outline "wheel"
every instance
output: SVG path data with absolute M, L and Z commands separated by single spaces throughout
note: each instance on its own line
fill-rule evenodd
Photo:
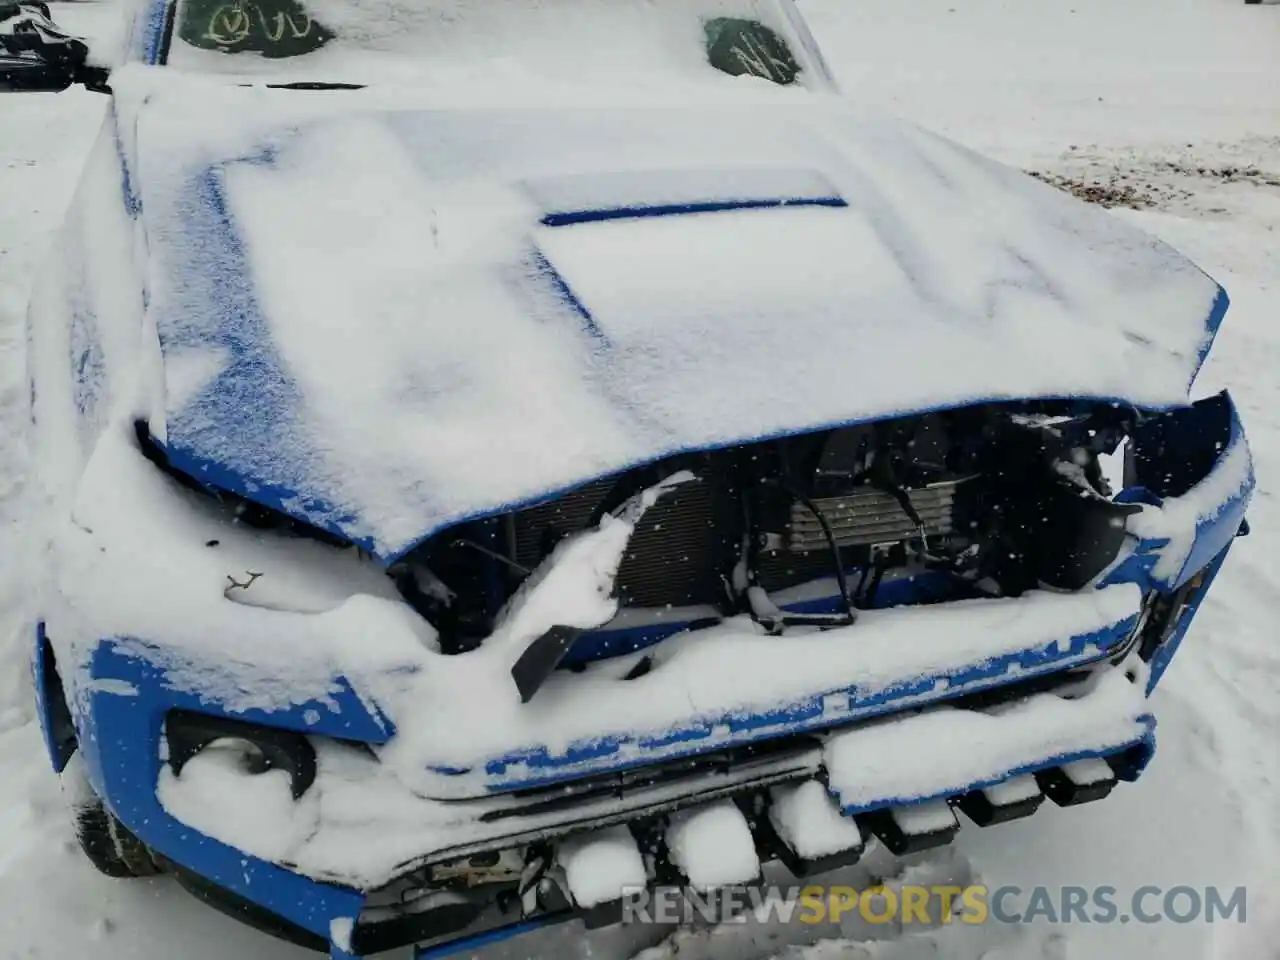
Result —
M 113 878 L 137 878 L 154 876 L 162 872 L 150 849 L 108 810 L 89 783 L 78 751 L 71 759 L 63 773 L 64 790 L 70 798 L 75 832 L 82 851 L 99 872 Z
M 115 878 L 137 878 L 154 876 L 162 872 L 148 848 L 105 808 L 99 799 L 91 804 L 78 808 L 74 813 L 77 838 L 84 853 L 97 870 L 107 876 Z

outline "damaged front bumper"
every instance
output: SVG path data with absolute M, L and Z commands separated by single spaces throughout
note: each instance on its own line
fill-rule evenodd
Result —
M 371 678 L 336 669 L 323 695 L 284 705 L 199 680 L 218 676 L 218 664 L 197 664 L 158 643 L 121 638 L 98 643 L 71 704 L 91 781 L 115 814 L 204 895 L 270 928 L 342 958 L 410 942 L 434 948 L 585 914 L 593 923 L 615 919 L 610 902 L 589 903 L 565 883 L 567 848 L 622 825 L 661 852 L 674 823 L 701 810 L 738 811 L 759 860 L 776 857 L 801 874 L 855 858 L 870 835 L 900 854 L 948 840 L 958 827 L 955 809 L 984 825 L 1032 813 L 1046 796 L 1063 805 L 1099 798 L 1119 780 L 1136 780 L 1155 748 L 1148 700 L 1239 531 L 1253 486 L 1252 466 L 1236 414 L 1225 394 L 1153 419 L 1132 441 L 1123 500 L 1144 505 L 1129 521 L 1127 545 L 1110 569 L 1086 591 L 877 611 L 850 626 L 804 635 L 764 636 L 732 621 L 699 633 L 638 680 L 557 674 L 521 716 L 521 746 L 478 749 L 468 762 L 424 748 L 443 741 L 398 728 Z M 795 799 L 818 783 L 829 808 L 853 819 L 856 831 L 806 837 L 806 825 L 822 817 Z M 690 704 L 681 722 L 648 723 L 646 687 L 677 684 Z M 219 741 L 239 742 L 269 759 L 265 774 L 216 759 L 202 748 Z M 697 863 L 646 862 L 645 883 L 694 883 Z M 386 759 L 413 743 L 422 764 L 413 777 Z M 46 684 L 40 684 L 51 747 L 59 742 Z M 565 736 L 594 704 L 594 734 Z

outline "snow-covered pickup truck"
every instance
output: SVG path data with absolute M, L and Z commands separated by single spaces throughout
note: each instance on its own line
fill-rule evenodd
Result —
M 347 958 L 407 944 L 438 953 L 580 916 L 594 926 L 618 921 L 623 893 L 659 884 L 703 889 L 752 881 L 771 858 L 801 876 L 855 860 L 873 838 L 898 855 L 950 840 L 962 814 L 982 826 L 1094 799 L 1140 774 L 1155 748 L 1150 698 L 1243 524 L 1255 479 L 1241 425 L 1227 393 L 1190 402 L 1190 389 L 1228 306 L 1224 290 L 1181 256 L 1111 215 L 906 123 L 860 114 L 842 99 L 791 0 L 151 0 L 133 5 L 129 49 L 107 78 L 112 106 L 29 316 L 35 463 L 46 508 L 33 668 L 51 756 L 77 798 L 82 844 L 99 868 L 120 876 L 167 870 L 205 899 L 279 935 Z M 28 5 L 9 9 L 10 87 L 57 89 L 84 77 L 86 54 Z

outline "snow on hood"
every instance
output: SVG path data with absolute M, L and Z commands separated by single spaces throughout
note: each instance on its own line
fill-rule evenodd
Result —
M 857 119 L 838 103 L 762 102 L 676 107 L 368 110 L 359 93 L 320 97 L 262 91 L 218 98 L 194 116 L 188 98 L 156 96 L 142 111 L 137 144 L 141 201 L 147 225 L 149 315 L 158 331 L 166 374 L 151 426 L 178 466 L 348 538 L 388 560 L 448 524 L 536 499 L 584 481 L 673 453 L 986 399 L 1067 396 L 1122 399 L 1152 408 L 1182 404 L 1226 302 L 1217 285 L 1178 254 L 1118 219 L 905 123 Z

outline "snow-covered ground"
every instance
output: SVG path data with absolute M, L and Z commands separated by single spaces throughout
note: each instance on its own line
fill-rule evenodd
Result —
M 1280 641 L 1272 618 L 1280 596 L 1280 515 L 1270 478 L 1280 476 L 1280 325 L 1280 9 L 1226 0 L 1066 0 L 1057 4 L 982 0 L 800 0 L 850 98 L 886 107 L 1002 160 L 1088 192 L 1129 201 L 1115 211 L 1187 252 L 1228 288 L 1234 304 L 1199 388 L 1204 393 L 1229 384 L 1247 421 L 1261 485 L 1251 513 L 1254 536 L 1240 542 L 1157 697 L 1161 747 L 1146 777 L 1101 804 L 1072 811 L 1045 809 L 1030 820 L 987 831 L 966 827 L 953 848 L 910 868 L 910 878 L 975 877 L 990 885 L 1111 885 L 1124 895 L 1144 885 L 1250 885 L 1249 924 L 952 926 L 871 944 L 835 939 L 807 948 L 786 946 L 797 933 L 733 927 L 673 938 L 645 958 L 803 956 L 808 960 L 932 957 L 1001 960 L 1150 957 L 1280 958 Z M 108 960 L 261 960 L 307 956 L 217 916 L 166 881 L 120 883 L 99 878 L 75 849 L 55 778 L 48 772 L 26 696 L 25 584 L 31 559 L 18 550 L 22 505 L 25 384 L 21 319 L 34 268 L 53 236 L 103 109 L 103 97 L 74 93 L 0 97 L 0 647 L 0 957 L 98 956 Z M 58 5 L 63 25 L 95 36 L 113 29 L 108 4 Z M 501 956 L 584 954 L 576 938 L 509 944 Z M 845 930 L 844 935 L 884 937 L 893 931 Z M 616 956 L 602 943 L 595 957 Z

